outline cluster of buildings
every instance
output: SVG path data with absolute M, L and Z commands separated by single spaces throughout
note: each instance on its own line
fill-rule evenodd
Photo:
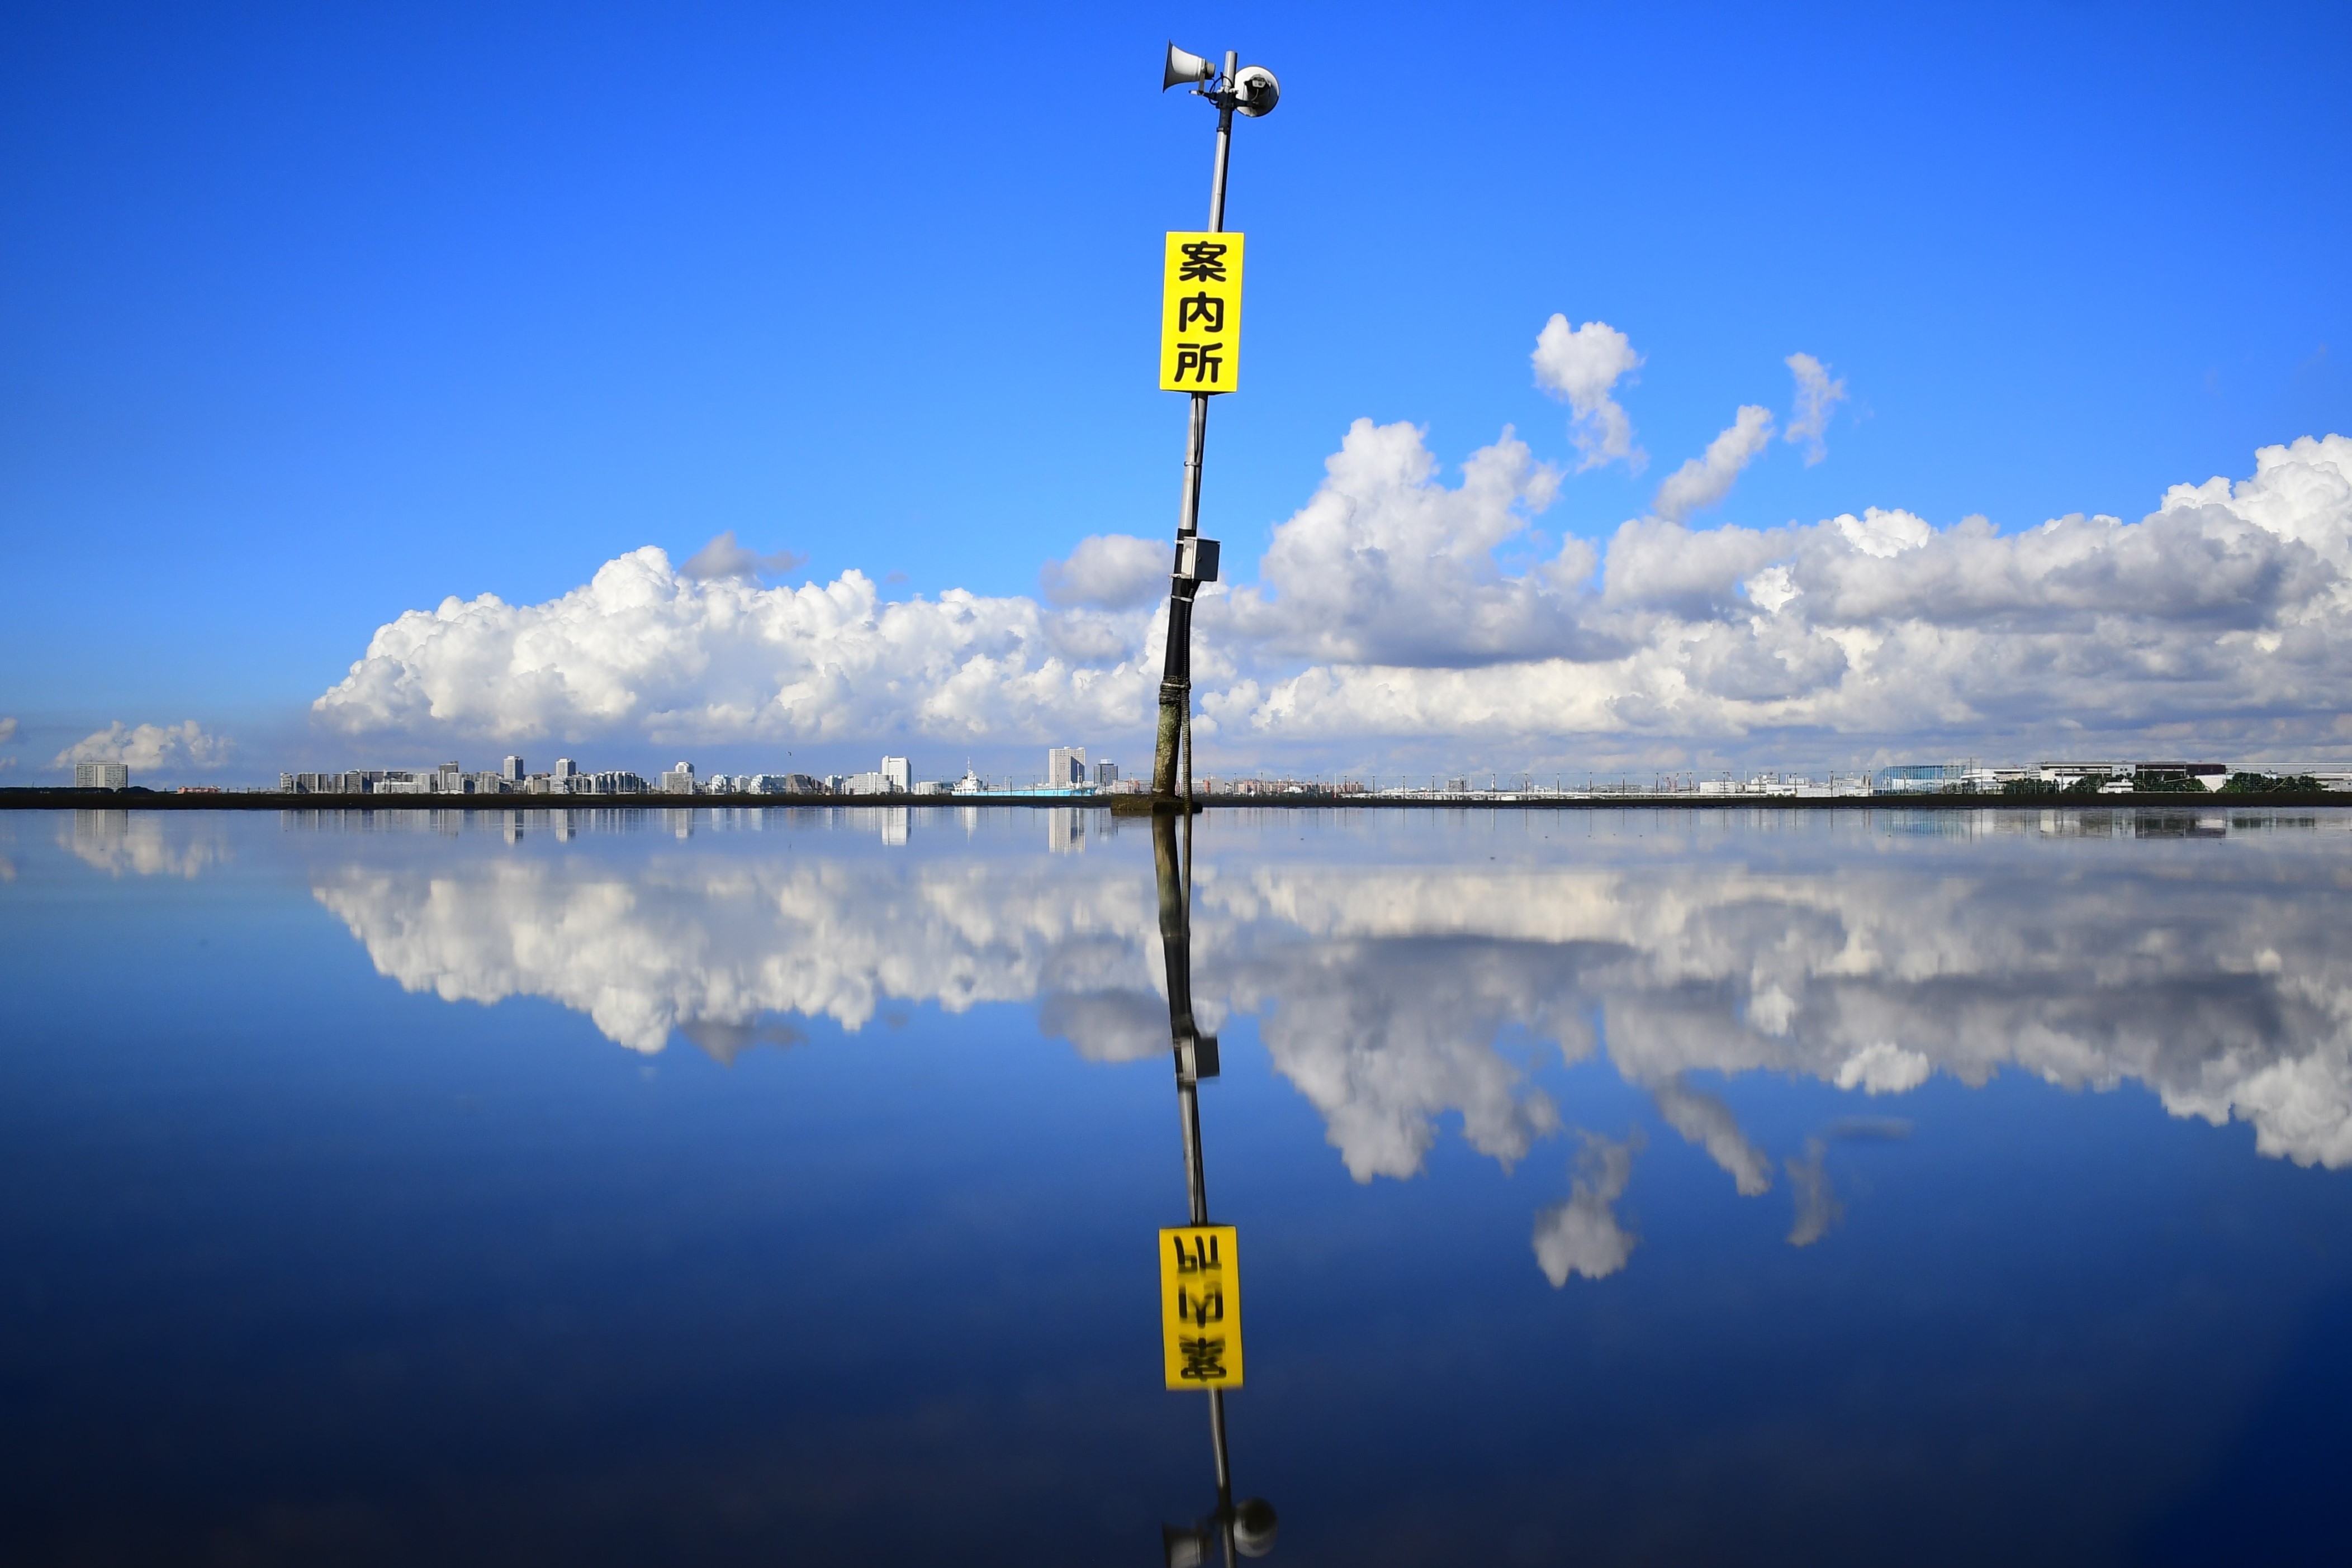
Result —
M 586 772 L 570 758 L 559 759 L 551 772 L 527 773 L 522 757 L 508 756 L 498 771 L 466 771 L 457 761 L 447 761 L 432 769 L 357 769 L 336 772 L 280 772 L 278 792 L 293 794 L 449 795 L 524 794 L 626 795 L 648 792 L 649 787 L 641 776 L 625 770 Z
M 1097 793 L 1139 792 L 1144 787 L 1139 779 L 1122 782 L 1117 763 L 1107 760 L 1094 762 L 1090 775 L 1085 747 L 1063 747 L 1049 749 L 1046 773 L 1043 788 L 1049 792 Z
M 691 761 L 680 761 L 650 782 L 634 771 L 584 771 L 571 758 L 559 758 L 549 772 L 529 772 L 521 756 L 509 755 L 496 771 L 468 771 L 453 760 L 431 769 L 352 769 L 335 772 L 280 772 L 278 791 L 289 794 L 548 795 L 828 796 L 933 796 L 1090 794 L 1140 787 L 1122 784 L 1117 764 L 1103 760 L 1088 768 L 1084 747 L 1049 750 L 1046 778 L 1042 785 L 985 779 L 970 768 L 956 781 L 915 781 L 907 757 L 885 755 L 873 771 L 822 776 L 793 772 L 698 775 Z M 77 765 L 77 789 L 120 789 L 128 787 L 128 769 L 119 763 Z
M 790 796 L 942 796 L 959 792 L 956 786 L 939 781 L 919 782 L 912 780 L 908 758 L 885 756 L 878 768 L 854 774 L 836 774 L 821 777 L 802 773 L 715 774 L 705 779 L 698 779 L 691 763 L 682 761 L 660 776 L 660 791 L 667 794 Z
M 660 774 L 654 791 L 664 794 L 742 796 L 884 796 L 887 797 L 1087 795 L 1141 788 L 1122 781 L 1116 763 L 1102 760 L 1089 767 L 1083 746 L 1050 748 L 1043 782 L 985 779 L 971 768 L 957 780 L 915 780 L 907 757 L 885 755 L 876 769 L 852 774 L 813 775 L 795 772 L 698 776 L 692 763 L 684 760 Z
M 1214 796 L 1335 795 L 1362 799 L 1577 799 L 1606 796 L 1824 797 L 1942 794 L 2074 795 L 2215 791 L 2280 788 L 2352 791 L 2352 771 L 2277 772 L 2235 768 L 2216 760 L 2060 761 L 2021 767 L 1993 766 L 1971 760 L 1893 766 L 1868 772 L 1815 778 L 1772 771 L 1747 775 L 1659 774 L 1647 782 L 1554 779 L 1549 789 L 1532 776 L 1383 780 L 1343 777 L 1202 777 L 1196 792 Z M 455 760 L 430 769 L 362 769 L 279 773 L 277 790 L 286 794 L 883 797 L 1084 797 L 1143 791 L 1144 780 L 1123 779 L 1114 761 L 1088 762 L 1084 746 L 1051 747 L 1043 780 L 988 779 L 969 768 L 958 780 L 915 781 L 907 757 L 885 756 L 876 770 L 821 777 L 799 772 L 698 775 L 693 763 L 682 761 L 650 782 L 631 770 L 584 771 L 571 758 L 559 758 L 548 772 L 529 772 L 521 757 L 509 755 L 496 771 L 467 771 Z M 76 789 L 124 789 L 130 786 L 130 769 L 121 762 L 77 762 Z

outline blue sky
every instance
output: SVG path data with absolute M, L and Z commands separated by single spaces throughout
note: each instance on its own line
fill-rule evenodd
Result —
M 442 749 L 433 725 L 320 734 L 307 714 L 388 621 L 455 594 L 538 604 L 648 543 L 681 561 L 718 532 L 809 558 L 794 582 L 862 570 L 886 598 L 1036 595 L 1040 567 L 1090 535 L 1165 536 L 1174 516 L 1183 404 L 1151 383 L 1159 233 L 1202 222 L 1213 114 L 1155 86 L 1162 40 L 1266 63 L 1283 78 L 1282 109 L 1237 133 L 1229 222 L 1251 235 L 1249 384 L 1213 411 L 1204 512 L 1242 576 L 1316 490 L 1351 420 L 1412 423 L 1448 472 L 1511 424 L 1537 461 L 1575 469 L 1566 409 L 1536 386 L 1528 354 L 1552 312 L 1628 333 L 1643 364 L 1617 392 L 1652 462 L 1578 472 L 1496 560 L 1507 574 L 1580 537 L 1602 545 L 1747 402 L 1786 411 L 1790 352 L 1815 354 L 1848 386 L 1820 464 L 1777 442 L 1699 525 L 1769 528 L 1879 506 L 1946 528 L 1974 513 L 2008 533 L 2077 510 L 2141 518 L 2172 484 L 2252 475 L 2255 448 L 2352 428 L 2344 59 L 2352 17 L 2337 7 L 2196 10 L 2084 5 L 1937 10 L 1641 8 L 1150 7 L 784 14 L 769 7 L 18 8 L 0 26 L 0 714 L 20 718 L 15 783 L 101 725 L 194 720 L 237 739 L 240 767 Z M 1028 756 L 1034 718 L 954 735 L 848 720 L 793 749 L 863 766 L 873 743 Z M 1410 747 L 1393 733 L 1254 730 L 1230 717 L 1213 738 L 1234 760 L 1297 754 L 1339 765 Z M 1739 747 L 1718 721 L 1643 729 L 1644 754 Z M 1497 729 L 1436 747 L 1462 764 L 1558 754 Z M 2249 687 L 2200 732 L 2240 741 L 2282 710 Z M 786 731 L 697 732 L 716 763 L 767 758 Z M 635 762 L 677 748 L 661 724 L 630 721 L 596 738 Z M 1885 723 L 1798 725 L 1841 757 L 1885 747 Z M 2042 743 L 2069 715 L 1985 717 L 1986 742 Z

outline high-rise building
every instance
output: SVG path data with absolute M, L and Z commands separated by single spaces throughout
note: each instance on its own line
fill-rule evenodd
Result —
M 1049 751 L 1046 782 L 1048 788 L 1062 789 L 1084 786 L 1087 782 L 1086 770 L 1087 759 L 1084 747 L 1052 747 Z
M 1097 789 L 1108 789 L 1118 783 L 1119 777 L 1118 767 L 1115 762 L 1105 760 L 1095 763 L 1095 782 Z
M 552 777 L 559 780 L 568 781 L 580 776 L 580 770 L 572 758 L 558 758 L 554 766 Z
M 694 768 L 690 762 L 680 761 L 675 768 L 663 773 L 660 785 L 662 792 L 690 795 L 696 792 L 696 779 Z
M 640 776 L 627 770 L 613 770 L 582 775 L 576 787 L 577 792 L 594 794 L 632 794 L 646 792 L 648 787 Z
M 519 783 L 524 779 L 524 760 L 520 756 L 509 755 L 503 761 L 500 776 L 505 782 Z
M 75 763 L 75 788 L 86 789 L 126 789 L 129 783 L 129 770 L 126 764 L 117 761 L 91 761 Z
M 907 758 L 885 756 L 881 760 L 880 772 L 886 783 L 886 791 L 904 794 L 908 791 L 910 783 L 908 761 Z

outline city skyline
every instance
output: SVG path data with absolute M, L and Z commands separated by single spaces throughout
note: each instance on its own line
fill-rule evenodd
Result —
M 1644 780 L 1626 773 L 1538 776 L 1532 770 L 1451 776 L 1384 771 L 1295 773 L 1244 769 L 1199 774 L 1197 794 L 1227 799 L 1303 795 L 1362 802 L 1465 799 L 1539 803 L 1578 800 L 1835 799 L 1941 796 L 2037 798 L 2048 805 L 2079 804 L 2084 797 L 2122 795 L 2143 800 L 2222 794 L 2240 797 L 2352 791 L 2352 769 L 2240 766 L 2209 758 L 2048 759 L 2028 763 L 1971 758 L 1932 763 L 1904 763 L 1851 772 L 1776 768 L 1655 771 Z M 615 804 L 615 797 L 859 798 L 1000 800 L 1146 794 L 1150 784 L 1109 758 L 1087 761 L 1086 747 L 1049 747 L 1042 774 L 982 775 L 970 766 L 956 779 L 921 777 L 906 756 L 883 756 L 877 768 L 821 776 L 789 770 L 700 773 L 692 760 L 682 758 L 649 779 L 633 770 L 584 768 L 574 758 L 559 757 L 549 769 L 532 770 L 520 754 L 507 754 L 496 769 L 468 769 L 457 758 L 429 768 L 280 771 L 276 786 L 244 784 L 226 791 L 274 805 L 278 796 L 469 796 L 586 797 Z M 76 791 L 147 790 L 121 762 L 84 761 L 73 765 Z M 215 786 L 180 786 L 178 794 L 222 795 Z

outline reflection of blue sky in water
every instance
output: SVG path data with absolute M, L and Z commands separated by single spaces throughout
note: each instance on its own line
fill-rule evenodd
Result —
M 2193 819 L 2047 813 L 1933 820 L 1915 837 L 1901 818 L 1812 818 L 1726 836 L 1727 818 L 1626 817 L 1592 824 L 1569 818 L 1465 827 L 1395 821 L 1300 840 L 1277 817 L 1203 830 L 1193 936 L 1196 1006 L 1211 1030 L 1233 1014 L 1252 1017 L 1277 1071 L 1314 1105 L 1356 1179 L 1415 1175 L 1448 1117 L 1472 1147 L 1508 1166 L 1564 1128 L 1559 1108 L 1497 1040 L 1523 1030 L 1577 1063 L 1599 1052 L 1748 1197 L 1790 1184 L 1798 1245 L 1822 1237 L 1838 1212 L 1816 1147 L 1769 1151 L 1746 1134 L 1705 1076 L 1766 1072 L 1814 1078 L 1883 1109 L 1939 1073 L 1975 1087 L 2010 1067 L 2072 1090 L 2145 1083 L 2174 1115 L 2250 1122 L 2263 1154 L 2336 1168 L 2352 1162 L 2352 956 L 2336 938 L 2352 912 L 2352 820 L 2241 817 L 2225 841 L 2158 842 Z M 585 1013 L 617 1044 L 656 1052 L 681 1030 L 706 1043 L 739 1040 L 763 1019 L 824 1016 L 856 1030 L 889 1002 L 1036 1004 L 1042 1025 L 1097 1061 L 1149 1059 L 1168 1049 L 1154 897 L 1145 854 L 1106 856 L 1099 818 L 1091 855 L 981 853 L 936 826 L 887 854 L 824 832 L 709 833 L 663 854 L 319 858 L 313 890 L 401 985 L 458 1001 L 541 996 Z M 1633 1245 L 1609 1218 L 1633 1150 L 1588 1139 L 1570 1200 L 1538 1218 L 1537 1253 L 1552 1278 L 1611 1272 Z
M 1160 1523 L 1199 1512 L 1203 1422 L 1159 1391 L 1148 1239 L 1181 1203 L 1146 834 L 1019 814 L 873 816 L 751 821 L 656 810 L 558 836 L 549 817 L 0 817 L 11 1024 L 5 1149 L 16 1180 L 9 1339 L 26 1451 L 10 1514 L 178 1520 L 179 1540 L 266 1544 L 287 1507 L 352 1512 L 345 1540 L 419 1559 L 506 1520 L 589 1561 L 607 1540 L 701 1561 L 709 1521 L 737 1519 L 762 1561 L 1002 1561 L 1150 1560 Z M 1298 1561 L 2143 1561 L 2202 1517 L 2201 1561 L 2327 1559 L 2317 1498 L 2343 1462 L 2352 1201 L 2327 1121 L 2339 1063 L 2342 819 L 2152 842 L 2129 818 L 1243 818 L 1203 824 L 1198 976 L 1224 1024 L 1226 1074 L 1206 1104 L 1213 1202 L 1251 1239 L 1254 1380 L 1237 1409 L 1237 1477 L 1279 1504 Z

